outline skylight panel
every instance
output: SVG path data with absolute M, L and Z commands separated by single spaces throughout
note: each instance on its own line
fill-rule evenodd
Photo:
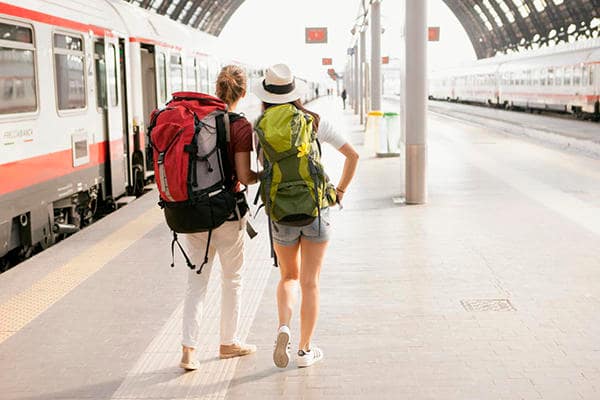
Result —
M 484 23 L 485 25 L 490 31 L 493 30 L 493 27 L 488 18 L 483 11 L 478 5 L 474 5 L 474 8 L 475 10 L 478 14 L 480 18 Z
M 503 26 L 503 22 L 502 20 L 496 11 L 491 4 L 489 0 L 483 0 L 483 3 L 493 17 L 498 27 L 502 27 Z
M 531 12 L 529 6 L 525 4 L 524 0 L 512 0 L 513 3 L 517 8 L 522 18 L 527 18 L 530 14 Z

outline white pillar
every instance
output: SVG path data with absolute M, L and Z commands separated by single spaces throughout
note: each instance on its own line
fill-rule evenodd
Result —
M 364 122 L 366 90 L 365 78 L 366 78 L 365 68 L 366 58 L 366 27 L 360 30 L 360 45 L 359 76 L 359 81 L 360 91 L 358 99 L 359 100 L 359 104 L 360 124 L 362 125 Z
M 405 115 L 406 121 L 406 204 L 423 204 L 427 202 L 426 172 L 427 162 L 427 141 L 426 137 L 427 127 L 427 0 L 406 0 L 406 99 L 405 103 L 406 111 Z
M 360 90 L 359 77 L 360 73 L 359 72 L 359 63 L 358 44 L 356 44 L 354 48 L 354 52 L 353 57 L 354 61 L 353 76 L 353 84 L 354 88 L 353 93 L 353 99 L 354 115 L 358 114 L 359 110 L 359 100 L 361 96 Z
M 381 111 L 382 107 L 382 89 L 381 66 L 381 4 L 380 0 L 374 0 L 371 6 L 371 109 L 375 111 Z

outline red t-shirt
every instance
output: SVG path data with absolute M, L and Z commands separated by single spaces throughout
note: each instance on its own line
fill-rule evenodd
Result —
M 233 174 L 234 187 L 234 191 L 237 192 L 241 190 L 241 183 L 238 181 L 237 176 L 235 162 L 235 153 L 246 152 L 252 152 L 253 148 L 252 138 L 253 130 L 252 126 L 244 116 L 242 118 L 235 120 L 231 125 L 230 129 L 229 156 Z

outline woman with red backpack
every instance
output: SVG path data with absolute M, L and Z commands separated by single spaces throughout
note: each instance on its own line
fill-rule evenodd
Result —
M 329 216 L 329 207 L 340 204 L 354 174 L 358 161 L 358 154 L 353 147 L 317 114 L 306 109 L 301 102 L 305 89 L 302 81 L 295 79 L 287 65 L 277 64 L 267 70 L 263 81 L 254 88 L 254 92 L 263 103 L 264 113 L 254 125 L 261 148 L 264 169 L 261 173 L 261 193 L 270 222 L 270 232 L 281 275 L 277 291 L 279 324 L 273 357 L 276 367 L 284 368 L 288 365 L 290 357 L 290 322 L 296 297 L 296 289 L 299 280 L 302 296 L 300 311 L 300 337 L 296 359 L 297 367 L 307 367 L 323 359 L 323 350 L 311 344 L 319 312 L 319 275 L 332 228 Z M 320 161 L 320 143 L 329 143 L 346 158 L 341 177 L 336 187 L 330 184 Z
M 256 352 L 256 345 L 241 343 L 237 335 L 240 313 L 244 238 L 247 206 L 243 200 L 239 215 L 233 215 L 224 223 L 209 233 L 203 232 L 184 235 L 184 244 L 192 261 L 202 260 L 206 256 L 203 271 L 199 274 L 190 269 L 183 313 L 183 352 L 180 367 L 187 370 L 196 370 L 199 364 L 195 351 L 198 344 L 199 324 L 202 308 L 215 255 L 219 255 L 222 271 L 221 318 L 220 331 L 221 343 L 219 352 L 222 359 L 247 355 Z M 217 79 L 216 88 L 217 96 L 227 104 L 230 115 L 230 140 L 227 151 L 232 175 L 233 186 L 232 190 L 238 194 L 238 198 L 243 198 L 240 185 L 248 185 L 256 183 L 257 175 L 251 168 L 252 137 L 253 127 L 243 116 L 233 114 L 240 99 L 246 95 L 247 78 L 244 71 L 238 66 L 231 65 L 223 67 Z

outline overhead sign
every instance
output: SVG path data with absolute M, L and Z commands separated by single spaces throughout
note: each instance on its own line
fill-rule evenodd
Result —
M 382 57 L 382 64 L 389 64 L 390 59 L 389 56 L 386 56 Z
M 431 42 L 436 42 L 440 40 L 440 27 L 429 27 L 428 30 L 428 41 Z
M 305 30 L 305 39 L 306 43 L 314 44 L 317 43 L 327 43 L 328 39 L 327 27 L 306 27 Z
M 335 81 L 337 80 L 337 75 L 335 71 L 335 69 L 331 68 L 329 68 L 328 71 L 329 76 Z
M 322 65 L 332 65 L 332 58 L 322 58 Z

